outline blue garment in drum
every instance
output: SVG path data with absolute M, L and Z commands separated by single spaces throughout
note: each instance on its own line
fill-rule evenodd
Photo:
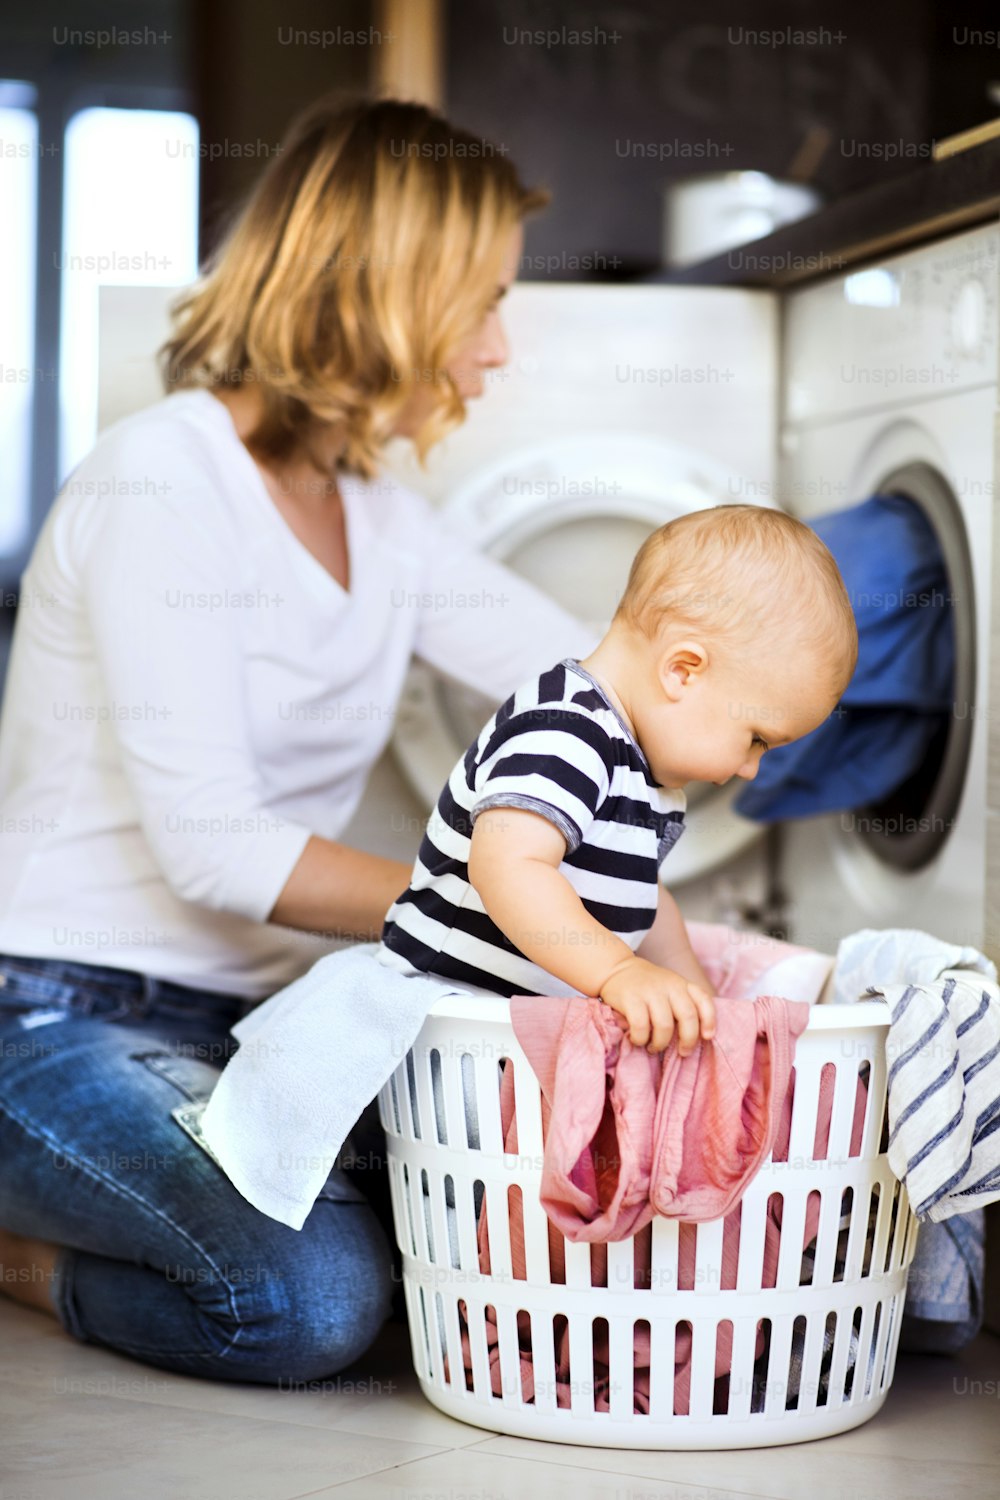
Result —
M 918 505 L 902 496 L 877 494 L 855 506 L 822 516 L 810 523 L 836 559 L 854 608 L 859 638 L 858 666 L 832 716 L 792 745 L 774 747 L 763 756 L 756 779 L 745 786 L 734 801 L 735 811 L 746 817 L 765 822 L 850 810 L 880 801 L 905 783 L 918 769 L 954 709 L 954 637 L 951 591 L 945 564 L 933 528 Z

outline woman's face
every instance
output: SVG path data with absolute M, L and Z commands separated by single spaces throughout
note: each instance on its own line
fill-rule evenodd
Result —
M 463 400 L 479 397 L 485 390 L 485 371 L 503 366 L 508 360 L 509 350 L 500 315 L 500 302 L 516 276 L 523 245 L 523 229 L 519 223 L 509 234 L 499 281 L 489 306 L 478 328 L 459 350 L 445 368 Z M 395 435 L 412 436 L 431 412 L 434 404 L 434 387 L 437 371 L 419 371 L 417 389 L 395 428 Z

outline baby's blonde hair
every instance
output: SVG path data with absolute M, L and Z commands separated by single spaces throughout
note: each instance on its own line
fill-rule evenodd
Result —
M 488 311 L 500 282 L 509 230 L 550 199 L 547 190 L 525 188 L 504 149 L 461 130 L 424 105 L 390 100 L 341 103 L 325 97 L 299 114 L 232 227 L 194 284 L 173 304 L 173 332 L 158 351 L 165 388 L 255 384 L 264 398 L 264 417 L 247 440 L 265 456 L 286 458 L 317 424 L 336 424 L 346 440 L 338 467 L 370 479 L 401 412 L 422 382 L 434 393 L 433 408 L 413 438 L 419 457 L 465 417 L 465 404 L 445 368 Z
M 857 627 L 849 595 L 832 554 L 810 526 L 782 512 L 748 504 L 727 504 L 683 514 L 650 534 L 636 555 L 615 618 L 653 639 L 666 622 L 698 634 L 737 660 L 749 663 L 761 641 L 810 649 L 825 668 L 838 697 L 854 674 L 858 647 Z

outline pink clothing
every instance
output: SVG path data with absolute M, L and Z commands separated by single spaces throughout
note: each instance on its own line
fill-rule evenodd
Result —
M 695 1222 L 723 1217 L 736 1203 L 770 1151 L 791 1071 L 794 1041 L 807 1025 L 810 1007 L 804 1002 L 763 996 L 753 1001 L 719 998 L 716 1003 L 716 1037 L 681 1059 L 674 1039 L 664 1053 L 650 1054 L 629 1042 L 625 1019 L 597 999 L 517 996 L 510 1001 L 511 1024 L 542 1089 L 545 1151 L 539 1199 L 552 1223 L 572 1241 L 622 1241 L 649 1223 L 655 1214 Z
M 650 1285 L 651 1219 L 656 1215 L 679 1219 L 678 1290 L 694 1289 L 696 1223 L 724 1217 L 721 1290 L 736 1287 L 742 1194 L 770 1151 L 774 1161 L 787 1160 L 792 1111 L 791 1072 L 795 1042 L 808 1023 L 810 1004 L 768 995 L 750 999 L 756 980 L 781 958 L 807 950 L 708 924 L 691 924 L 689 929 L 700 963 L 720 993 L 716 1001 L 716 1038 L 679 1059 L 675 1038 L 663 1054 L 651 1055 L 629 1043 L 625 1020 L 596 999 L 518 996 L 510 1000 L 511 1025 L 540 1083 L 544 1154 L 540 1198 L 547 1215 L 551 1281 L 565 1284 L 563 1240 L 591 1242 L 592 1283 L 607 1286 L 606 1243 L 635 1236 L 635 1286 Z M 691 1326 L 683 1321 L 676 1330 L 674 1413 L 687 1413 L 690 1393 Z M 775 1285 L 780 1240 L 781 1196 L 768 1207 L 763 1255 L 763 1286 Z M 641 1323 L 635 1339 L 635 1411 L 649 1412 L 649 1330 Z M 505 1152 L 518 1153 L 512 1069 L 508 1064 L 501 1080 L 500 1107 Z M 814 1154 L 825 1157 L 832 1109 L 833 1070 L 822 1070 Z M 609 1410 L 607 1337 L 594 1325 L 595 1409 Z M 510 1228 L 513 1276 L 525 1280 L 523 1219 L 517 1194 L 511 1196 Z M 518 1314 L 523 1399 L 534 1399 L 529 1320 Z M 565 1325 L 556 1346 L 557 1405 L 569 1407 L 569 1348 Z M 729 1374 L 732 1352 L 731 1321 L 720 1323 L 715 1364 L 717 1383 Z M 868 1095 L 858 1076 L 850 1152 L 859 1152 Z M 502 1394 L 496 1329 L 488 1313 L 485 1322 L 493 1391 Z M 807 1199 L 802 1249 L 815 1238 L 819 1219 L 818 1194 Z M 478 1224 L 480 1270 L 491 1272 L 485 1207 Z M 464 1303 L 460 1308 L 465 1375 L 470 1386 L 472 1368 Z M 760 1329 L 755 1354 L 763 1352 L 764 1334 Z

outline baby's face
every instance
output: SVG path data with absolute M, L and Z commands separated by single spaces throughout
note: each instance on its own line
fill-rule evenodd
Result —
M 786 657 L 764 654 L 748 668 L 715 656 L 701 672 L 690 675 L 677 697 L 654 708 L 637 732 L 658 784 L 677 788 L 690 780 L 723 784 L 735 775 L 752 781 L 766 749 L 804 737 L 831 715 L 840 698 L 828 689 L 828 677 L 810 653 L 789 651 Z

